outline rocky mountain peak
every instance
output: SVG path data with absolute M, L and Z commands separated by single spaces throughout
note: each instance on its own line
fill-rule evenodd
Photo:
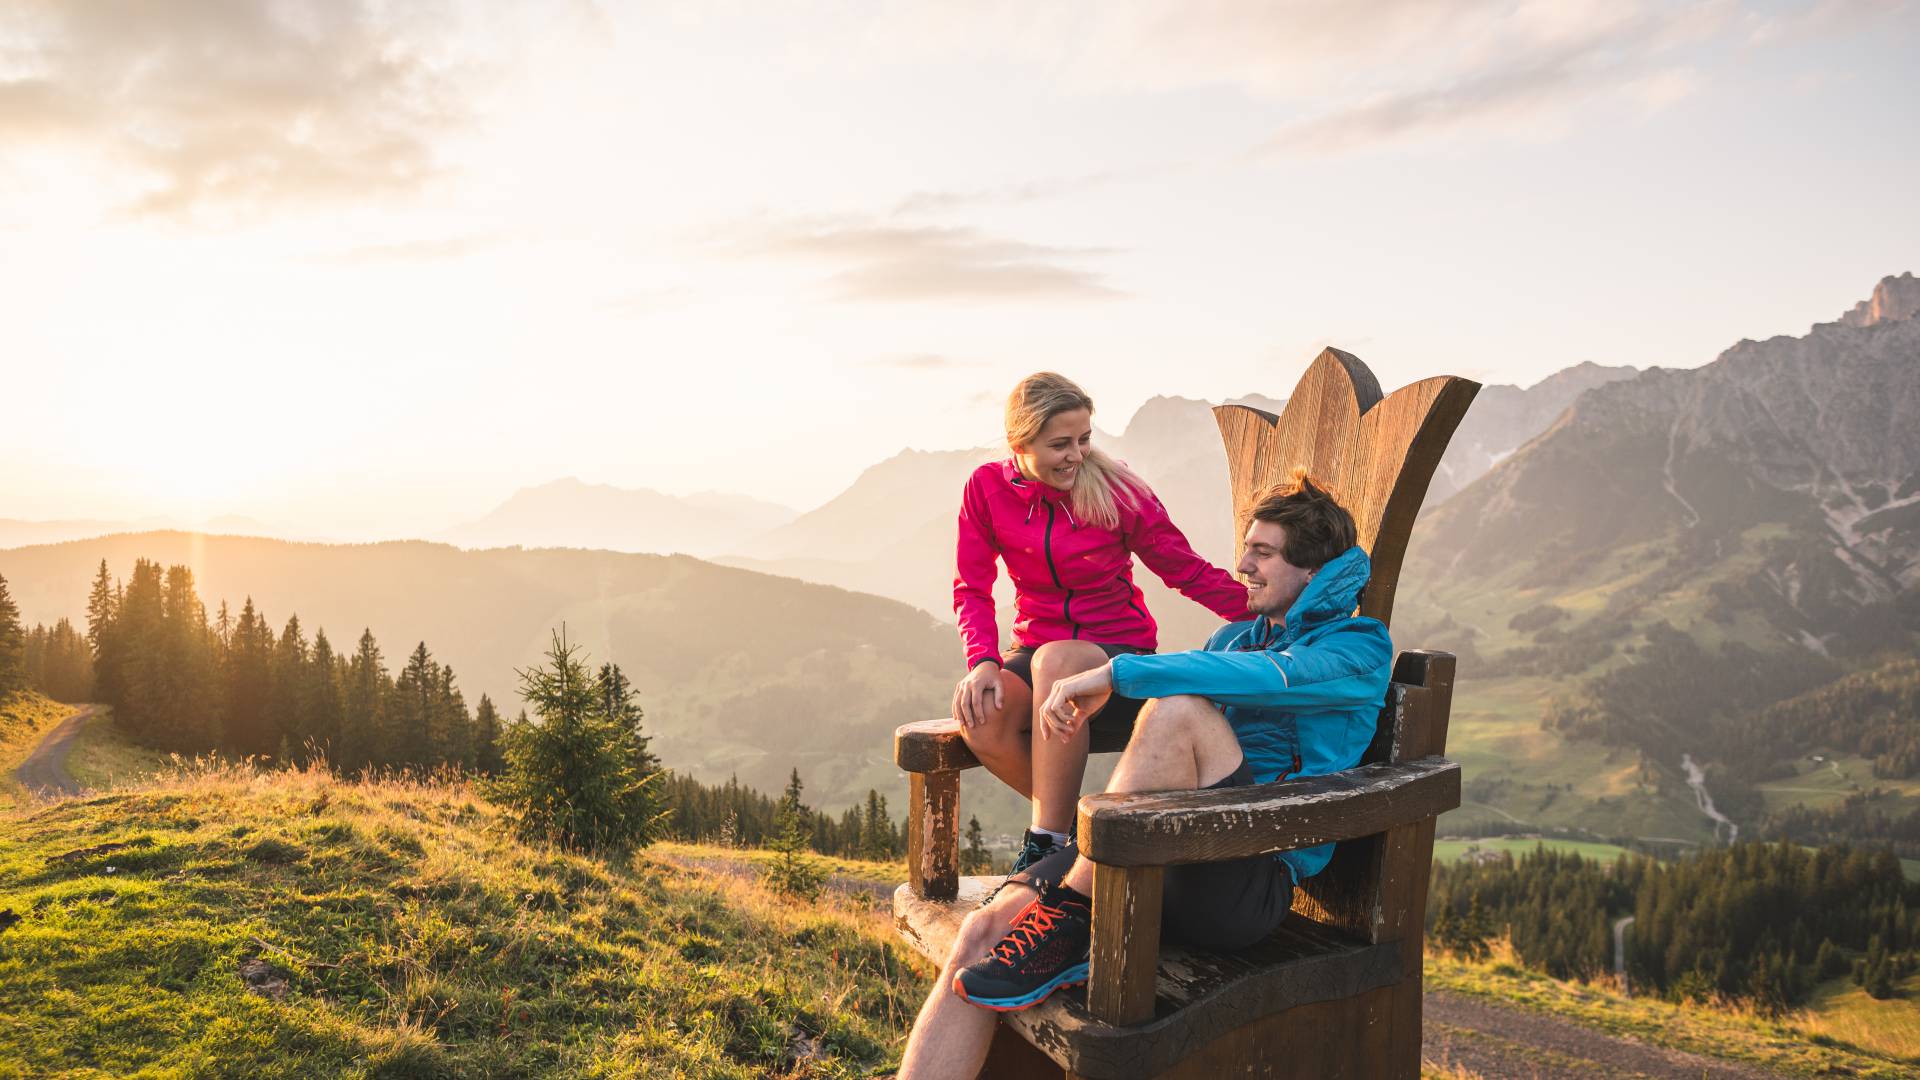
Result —
M 1916 279 L 1911 271 L 1897 276 L 1884 277 L 1876 286 L 1871 296 L 1841 316 L 1840 322 L 1847 326 L 1865 327 L 1884 322 L 1909 319 L 1920 313 L 1920 279 Z

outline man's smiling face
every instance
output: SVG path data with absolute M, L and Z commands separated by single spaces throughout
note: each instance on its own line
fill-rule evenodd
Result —
M 1284 621 L 1284 616 L 1315 574 L 1315 570 L 1300 568 L 1286 561 L 1283 552 L 1287 538 L 1285 527 L 1272 522 L 1255 520 L 1250 525 L 1245 536 L 1244 552 L 1236 569 L 1249 588 L 1248 607 L 1250 613 L 1266 617 L 1276 623 Z

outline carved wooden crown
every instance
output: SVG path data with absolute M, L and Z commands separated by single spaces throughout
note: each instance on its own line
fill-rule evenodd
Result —
M 1383 398 L 1377 378 L 1357 356 L 1329 347 L 1308 367 L 1279 416 L 1243 405 L 1223 405 L 1214 410 L 1227 453 L 1233 494 L 1237 557 L 1251 506 L 1300 465 L 1318 482 L 1324 482 L 1354 517 L 1360 543 L 1372 560 L 1372 575 L 1358 613 L 1388 622 L 1410 533 L 1432 476 L 1456 428 L 1481 385 L 1452 375 L 1433 377 L 1408 385 Z

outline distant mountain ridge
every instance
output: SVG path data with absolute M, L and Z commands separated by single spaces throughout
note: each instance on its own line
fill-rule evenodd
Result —
M 1850 634 L 1853 614 L 1920 584 L 1920 320 L 1911 317 L 1817 324 L 1804 336 L 1740 342 L 1705 367 L 1689 370 L 1654 369 L 1589 390 L 1540 438 L 1427 516 L 1406 576 L 1410 584 L 1462 575 L 1484 581 L 1505 575 L 1533 588 L 1570 587 L 1610 554 L 1638 545 L 1656 545 L 1639 574 L 1663 567 L 1673 589 L 1685 589 L 1686 571 L 1721 573 L 1744 551 L 1752 562 L 1736 584 L 1744 604 L 1765 609 L 1768 623 L 1787 640 Z
M 739 495 L 709 492 L 679 497 L 648 489 L 591 484 L 570 477 L 519 490 L 483 517 L 445 531 L 439 538 L 469 548 L 512 546 L 586 548 L 625 552 L 682 553 L 703 556 L 737 548 L 748 538 L 794 519 L 796 510 Z

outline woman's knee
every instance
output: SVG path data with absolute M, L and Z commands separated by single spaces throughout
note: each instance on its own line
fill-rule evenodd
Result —
M 1061 640 L 1042 644 L 1034 653 L 1033 668 L 1036 678 L 1052 681 L 1095 668 L 1106 662 L 1106 652 L 1097 645 L 1089 642 L 1073 640 Z
M 1030 738 L 1027 727 L 1025 710 L 1018 710 L 1008 707 L 994 708 L 990 705 L 982 722 L 971 727 L 961 726 L 960 732 L 963 739 L 977 754 L 998 755 L 1015 752 L 1029 744 Z

